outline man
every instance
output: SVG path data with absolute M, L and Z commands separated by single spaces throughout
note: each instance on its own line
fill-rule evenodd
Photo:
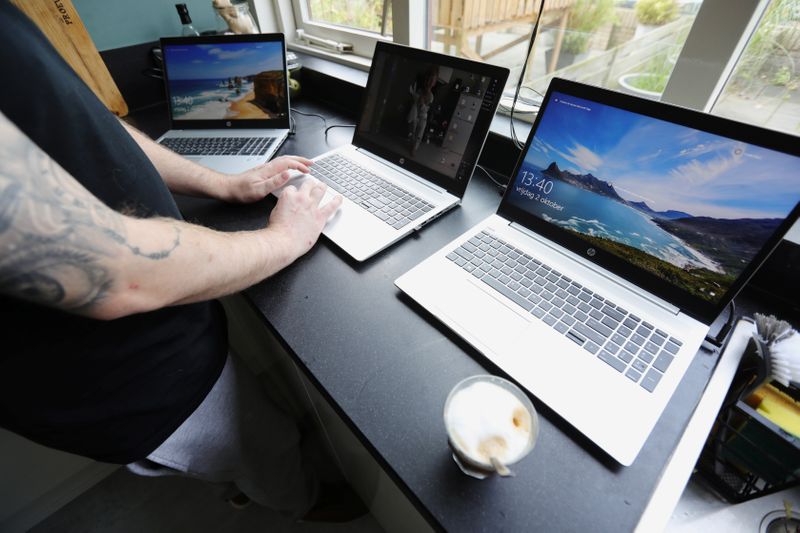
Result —
M 9 31 L 0 33 L 0 67 L 17 81 L 0 85 L 0 299 L 4 343 L 0 358 L 0 425 L 45 445 L 111 463 L 128 464 L 139 471 L 179 473 L 217 482 L 231 482 L 257 502 L 299 517 L 316 502 L 318 481 L 299 453 L 297 426 L 265 398 L 251 376 L 227 354 L 227 335 L 221 306 L 209 300 L 241 290 L 284 268 L 313 246 L 328 218 L 339 208 L 341 197 L 320 206 L 326 188 L 320 182 L 285 189 L 263 230 L 223 233 L 183 222 L 169 191 L 235 202 L 255 202 L 287 182 L 290 170 L 309 171 L 310 160 L 287 156 L 237 176 L 222 175 L 189 162 L 159 146 L 109 113 L 26 17 L 4 0 L 0 0 L 0 16 Z

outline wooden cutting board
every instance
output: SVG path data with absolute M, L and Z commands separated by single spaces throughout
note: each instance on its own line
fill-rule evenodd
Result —
M 106 106 L 118 116 L 125 116 L 128 112 L 128 107 L 73 5 L 71 0 L 12 0 L 12 2 L 32 20 L 48 38 L 61 55 Z

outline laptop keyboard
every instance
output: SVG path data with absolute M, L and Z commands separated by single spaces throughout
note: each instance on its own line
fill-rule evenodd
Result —
M 683 343 L 624 309 L 495 236 L 483 231 L 450 253 L 447 258 L 509 299 L 537 318 L 649 392 L 653 392 Z
M 344 196 L 358 204 L 378 218 L 396 229 L 400 228 L 422 216 L 433 209 L 433 205 L 369 171 L 351 160 L 336 153 L 323 159 L 316 160 L 312 171 L 313 175 Z
M 181 155 L 188 156 L 231 155 L 264 155 L 276 139 L 272 137 L 230 137 L 226 138 L 210 137 L 182 137 L 180 138 L 165 138 L 160 141 L 161 145 Z

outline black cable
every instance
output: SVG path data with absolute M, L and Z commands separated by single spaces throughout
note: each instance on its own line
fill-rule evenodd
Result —
M 324 133 L 326 137 L 327 135 L 329 130 L 339 127 L 346 128 L 350 128 L 350 127 L 354 128 L 358 126 L 354 124 L 335 124 L 325 128 Z
M 327 119 L 323 116 L 319 114 L 315 113 L 310 113 L 301 111 L 295 108 L 291 108 L 291 112 L 299 114 L 304 116 L 315 117 L 322 119 L 324 126 L 327 127 Z
M 544 6 L 544 0 L 541 0 L 539 8 L 529 42 L 527 51 L 524 60 L 516 88 L 514 98 L 512 103 L 510 115 L 511 125 L 511 134 L 512 140 L 517 148 L 522 149 L 524 146 L 517 137 L 514 124 L 514 114 L 515 108 L 519 95 L 529 59 L 533 48 L 534 41 L 538 31 L 540 20 Z
M 485 168 L 479 164 L 475 166 L 483 171 L 490 179 L 491 181 L 497 185 L 500 189 L 502 194 L 505 190 L 507 188 L 507 184 L 502 183 L 495 179 L 491 173 Z

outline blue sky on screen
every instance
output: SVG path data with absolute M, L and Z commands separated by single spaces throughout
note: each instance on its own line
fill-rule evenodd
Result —
M 527 162 L 543 168 L 555 161 L 561 169 L 580 174 L 590 173 L 596 177 L 612 183 L 620 196 L 629 201 L 644 201 L 654 210 L 661 211 L 670 209 L 683 211 L 695 216 L 709 216 L 717 218 L 760 218 L 785 217 L 800 199 L 800 158 L 625 111 L 554 92 L 526 158 Z
M 268 43 L 230 43 L 211 45 L 192 45 L 168 46 L 165 51 L 168 64 L 169 79 L 176 80 L 218 79 L 239 76 L 247 76 L 266 71 L 283 69 L 282 52 L 282 42 Z

